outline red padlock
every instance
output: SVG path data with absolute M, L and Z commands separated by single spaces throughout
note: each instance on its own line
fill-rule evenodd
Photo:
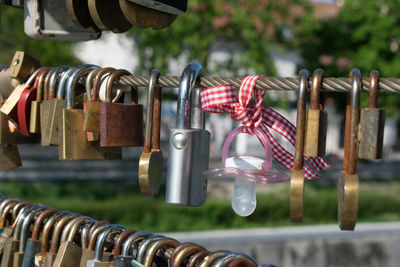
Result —
M 18 102 L 17 110 L 18 114 L 18 123 L 20 130 L 21 133 L 26 136 L 30 136 L 33 134 L 29 132 L 30 123 L 30 119 L 31 105 L 32 101 L 36 99 L 37 86 L 39 78 L 44 70 L 40 71 L 36 77 L 34 85 L 26 87 L 22 93 Z

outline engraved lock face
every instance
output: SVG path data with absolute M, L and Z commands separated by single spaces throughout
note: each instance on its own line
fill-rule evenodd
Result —
M 206 181 L 202 173 L 208 170 L 209 158 L 210 134 L 204 127 L 204 115 L 201 110 L 199 91 L 194 90 L 194 84 L 197 78 L 203 75 L 202 69 L 200 65 L 196 63 L 190 63 L 185 69 L 181 79 L 178 101 L 177 118 L 177 128 L 170 130 L 170 136 L 169 147 L 170 147 L 167 178 L 166 204 L 193 206 L 200 206 L 206 201 Z

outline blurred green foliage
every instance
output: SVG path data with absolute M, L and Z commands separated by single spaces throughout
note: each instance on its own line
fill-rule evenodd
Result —
M 251 216 L 243 218 L 234 214 L 230 204 L 230 200 L 218 200 L 209 198 L 204 206 L 195 208 L 189 207 L 170 206 L 164 203 L 165 195 L 163 191 L 156 197 L 147 197 L 140 195 L 138 187 L 116 182 L 84 182 L 77 182 L 33 183 L 4 182 L 0 184 L 1 192 L 9 197 L 14 196 L 22 199 L 44 204 L 57 208 L 76 212 L 99 219 L 104 219 L 133 228 L 156 232 L 222 229 L 293 225 L 289 221 L 289 185 L 269 193 L 264 193 L 257 196 L 257 209 Z M 400 220 L 400 182 L 391 182 L 381 185 L 370 184 L 360 191 L 359 214 L 358 218 L 360 222 Z M 337 223 L 337 187 L 318 187 L 314 181 L 307 184 L 305 195 L 305 207 L 304 224 L 314 224 Z
M 400 39 L 400 2 L 396 0 L 371 0 L 367 1 L 355 0 L 345 0 L 338 17 L 326 20 L 314 21 L 304 21 L 302 37 L 298 39 L 300 50 L 305 63 L 301 66 L 311 70 L 321 66 L 325 71 L 327 77 L 348 77 L 350 70 L 355 67 L 360 69 L 364 77 L 369 77 L 369 72 L 373 69 L 379 70 L 382 77 L 400 77 L 400 55 L 399 51 Z M 385 106 L 386 111 L 389 116 L 395 114 L 400 105 L 400 94 L 381 94 L 379 105 Z M 343 94 L 330 94 L 337 98 L 337 102 L 343 112 L 347 97 Z M 367 101 L 366 94 L 363 94 L 362 105 L 366 107 Z
M 53 41 L 43 41 L 31 39 L 24 34 L 24 10 L 6 6 L 1 6 L 0 9 L 0 62 L 4 64 L 9 64 L 16 50 L 21 50 L 26 52 L 39 60 L 43 66 L 74 65 L 78 64 L 80 62 L 73 55 L 73 42 Z

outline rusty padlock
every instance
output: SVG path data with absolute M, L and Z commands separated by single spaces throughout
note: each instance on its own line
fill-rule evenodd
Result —
M 368 108 L 361 109 L 360 130 L 360 134 L 359 138 L 360 142 L 358 153 L 358 157 L 362 159 L 370 159 L 368 160 L 382 159 L 383 143 L 384 132 L 385 118 L 385 110 L 377 108 L 377 103 L 379 88 L 379 72 L 376 70 L 372 70 L 370 74 L 370 83 L 368 103 Z
M 157 70 L 153 70 L 151 74 L 147 100 L 146 123 L 145 137 L 144 150 L 141 155 L 139 162 L 139 184 L 141 193 L 145 195 L 153 195 L 157 194 L 161 184 L 163 165 L 163 156 L 160 147 L 160 137 L 161 115 L 161 103 L 162 95 L 161 88 L 157 82 L 160 72 Z
M 111 73 L 116 70 L 113 68 L 104 68 L 98 71 L 94 79 L 93 84 L 93 88 L 91 94 L 91 98 L 89 102 L 87 102 L 84 112 L 83 131 L 87 132 L 87 137 L 88 141 L 99 141 L 100 125 L 100 106 L 99 91 L 103 76 L 108 73 Z
M 358 200 L 359 178 L 356 172 L 357 156 L 357 139 L 360 116 L 360 95 L 362 83 L 360 70 L 356 69 L 353 69 L 350 74 L 350 78 L 352 83 L 352 88 L 349 94 L 346 112 L 345 139 L 344 150 L 343 169 L 340 174 L 338 185 L 338 215 L 339 225 L 341 230 L 354 230 L 356 224 L 358 209 Z
M 127 70 L 117 70 L 112 73 L 107 82 L 106 97 L 106 103 L 101 103 L 100 112 L 100 146 L 105 147 L 139 147 L 143 146 L 144 139 L 143 134 L 143 106 L 137 103 L 137 88 L 132 86 L 132 103 L 130 104 L 112 103 L 112 87 L 115 80 L 124 75 L 131 75 Z
M 306 127 L 306 131 L 304 152 L 304 156 L 317 157 L 321 157 L 325 156 L 326 139 L 327 131 L 327 113 L 324 109 L 324 96 L 320 89 L 321 89 L 324 72 L 322 69 L 317 69 L 314 71 L 311 92 L 310 103 L 310 107 L 307 112 Z
M 299 74 L 300 80 L 299 90 L 298 94 L 297 113 L 296 131 L 295 148 L 294 163 L 291 176 L 290 189 L 290 218 L 292 222 L 302 222 L 303 220 L 304 189 L 304 180 L 305 176 L 304 167 L 304 150 L 305 134 L 306 112 L 307 91 L 308 85 L 308 72 L 305 70 L 301 70 Z

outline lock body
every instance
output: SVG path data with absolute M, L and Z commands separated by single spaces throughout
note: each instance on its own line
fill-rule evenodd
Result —
M 169 165 L 167 179 L 166 204 L 193 206 L 200 206 L 206 201 L 207 182 L 202 173 L 207 171 L 209 166 L 210 133 L 204 129 L 171 129 L 169 144 L 170 149 L 169 156 Z
M 321 157 L 325 156 L 326 141 L 327 131 L 327 112 L 324 110 L 311 110 L 311 109 L 307 111 L 306 136 L 305 135 L 304 153 L 305 156 L 317 157 Z
M 368 160 L 380 159 L 382 158 L 383 142 L 384 131 L 385 117 L 385 112 L 383 109 L 373 108 L 366 108 L 361 110 L 360 127 L 360 142 L 358 154 L 358 157 L 362 159 L 370 159 Z

